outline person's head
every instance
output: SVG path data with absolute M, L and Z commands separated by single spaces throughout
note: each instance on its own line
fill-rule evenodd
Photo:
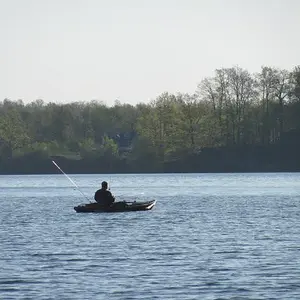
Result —
M 105 181 L 104 180 L 101 184 L 102 188 L 103 189 L 107 190 L 108 186 L 108 183 Z

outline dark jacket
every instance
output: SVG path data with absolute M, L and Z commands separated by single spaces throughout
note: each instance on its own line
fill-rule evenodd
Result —
M 94 198 L 98 203 L 109 206 L 110 205 L 114 202 L 115 199 L 112 195 L 110 191 L 104 189 L 100 189 L 96 191 Z

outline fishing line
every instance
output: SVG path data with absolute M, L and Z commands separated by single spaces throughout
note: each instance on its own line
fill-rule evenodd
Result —
M 61 173 L 65 175 L 68 179 L 78 190 L 88 201 L 90 201 L 86 195 L 82 192 L 78 186 L 65 172 L 58 166 L 56 162 L 52 160 L 52 162 L 61 172 Z

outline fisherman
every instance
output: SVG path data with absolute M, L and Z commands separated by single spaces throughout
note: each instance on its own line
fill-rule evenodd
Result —
M 97 190 L 95 193 L 94 199 L 100 204 L 107 206 L 110 206 L 115 200 L 115 198 L 108 189 L 108 183 L 105 181 L 104 180 L 101 184 L 101 189 Z

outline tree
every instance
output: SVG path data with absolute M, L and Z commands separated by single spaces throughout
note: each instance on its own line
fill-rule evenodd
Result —
M 226 137 L 226 144 L 238 144 L 247 142 L 245 139 L 248 128 L 245 127 L 247 123 L 246 121 L 247 115 L 255 99 L 255 84 L 254 80 L 249 72 L 239 67 L 235 67 L 216 70 L 216 75 L 212 78 L 207 78 L 202 81 L 198 87 L 198 93 L 203 100 L 209 102 L 213 111 L 213 115 L 216 122 L 212 122 L 211 125 L 215 127 L 214 133 L 219 135 L 219 139 L 222 143 L 224 134 Z
M 181 112 L 181 125 L 180 132 L 182 136 L 181 141 L 181 150 L 184 150 L 184 152 L 193 152 L 198 151 L 200 147 L 206 146 L 206 140 L 204 136 L 205 129 L 207 126 L 208 122 L 203 122 L 204 118 L 207 120 L 206 116 L 209 115 L 209 108 L 207 103 L 200 101 L 196 94 L 192 95 L 186 94 L 178 94 L 177 98 L 179 103 L 179 109 Z
M 284 105 L 288 98 L 292 90 L 292 75 L 289 71 L 277 69 L 276 71 L 275 80 L 275 97 L 277 98 L 279 107 L 278 117 L 279 121 L 279 134 L 283 133 L 284 127 Z
M 292 72 L 291 77 L 292 75 L 291 81 L 292 87 L 291 91 L 290 98 L 292 102 L 300 102 L 300 65 L 298 66 L 296 66 Z
M 139 135 L 149 141 L 152 146 L 156 150 L 156 154 L 160 162 L 163 163 L 172 156 L 172 155 L 182 144 L 182 135 L 180 126 L 182 119 L 181 114 L 180 105 L 176 96 L 168 93 L 163 93 L 154 100 L 151 103 L 147 110 L 144 110 L 143 114 L 139 117 L 137 125 L 137 131 Z
M 227 144 L 231 142 L 230 125 L 231 107 L 229 99 L 228 101 L 229 93 L 229 82 L 228 75 L 225 69 L 216 69 L 215 72 L 215 77 L 209 78 L 204 78 L 198 86 L 197 92 L 202 102 L 207 102 L 212 109 L 212 111 L 210 114 L 214 121 L 210 122 L 210 126 L 214 126 L 214 132 L 217 140 L 219 140 L 219 144 Z
M 104 135 L 103 139 L 103 143 L 101 148 L 102 148 L 104 156 L 110 158 L 114 158 L 118 157 L 118 147 L 115 141 L 107 136 L 108 135 Z
M 275 106 L 273 104 L 275 100 L 276 76 L 276 69 L 265 66 L 261 67 L 261 72 L 256 74 L 256 81 L 258 93 L 259 105 L 260 110 L 259 110 L 257 119 L 258 123 L 257 126 L 260 137 L 261 144 L 269 144 L 271 141 L 271 133 L 275 126 L 276 128 L 276 122 L 275 125 L 273 120 L 274 112 L 270 109 Z
M 12 158 L 13 154 L 13 151 L 25 145 L 30 140 L 25 129 L 25 125 L 21 119 L 19 112 L 15 109 L 9 109 L 5 114 L 1 116 L 0 123 L 0 141 L 2 145 L 2 151 L 8 158 Z

